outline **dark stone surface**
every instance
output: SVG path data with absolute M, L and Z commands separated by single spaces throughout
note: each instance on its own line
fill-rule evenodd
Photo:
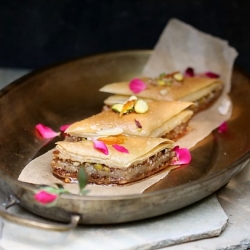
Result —
M 152 49 L 169 19 L 175 17 L 203 31 L 227 40 L 238 50 L 239 56 L 235 62 L 250 72 L 250 14 L 250 1 L 244 0 L 239 1 L 233 0 L 219 0 L 215 1 L 205 0 L 116 0 L 55 0 L 51 1 L 39 0 L 0 0 L 0 67 L 36 68 L 77 57 L 100 53 L 120 50 L 141 49 Z

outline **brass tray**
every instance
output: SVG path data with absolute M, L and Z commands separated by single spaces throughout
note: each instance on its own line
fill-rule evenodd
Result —
M 108 95 L 97 90 L 106 83 L 132 78 L 139 74 L 150 55 L 151 51 L 123 51 L 81 58 L 30 73 L 7 86 L 0 93 L 0 116 L 1 122 L 0 187 L 7 195 L 11 195 L 13 204 L 17 203 L 23 208 L 44 218 L 60 222 L 73 222 L 74 226 L 78 224 L 110 224 L 134 221 L 161 215 L 181 208 L 200 200 L 221 188 L 245 166 L 250 156 L 250 127 L 248 123 L 250 104 L 250 81 L 248 76 L 237 69 L 233 71 L 231 96 L 233 103 L 233 114 L 228 124 L 229 128 L 228 133 L 220 134 L 215 131 L 193 148 L 191 152 L 193 157 L 191 164 L 187 167 L 174 170 L 164 179 L 152 186 L 141 195 L 102 197 L 81 196 L 66 194 L 61 195 L 56 206 L 49 208 L 37 204 L 32 197 L 39 186 L 16 181 L 19 175 L 26 164 L 39 155 L 54 147 L 55 140 L 39 139 L 35 131 L 35 125 L 40 122 L 57 130 L 62 124 L 70 123 L 96 113 L 100 111 L 104 100 Z M 33 226 L 37 224 L 22 220 L 1 208 L 0 213 L 2 217 Z

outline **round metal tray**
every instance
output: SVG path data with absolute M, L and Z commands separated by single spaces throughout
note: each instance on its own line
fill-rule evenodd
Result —
M 250 155 L 250 127 L 248 123 L 250 103 L 250 81 L 248 76 L 236 69 L 233 71 L 231 96 L 233 103 L 233 115 L 228 123 L 229 129 L 227 133 L 220 134 L 215 131 L 208 136 L 191 150 L 193 159 L 189 166 L 171 171 L 166 177 L 152 186 L 140 195 L 101 197 L 82 196 L 66 194 L 61 195 L 58 202 L 54 207 L 48 208 L 38 204 L 34 200 L 33 195 L 39 186 L 20 182 L 17 178 L 26 164 L 39 155 L 54 147 L 55 140 L 62 139 L 61 137 L 51 141 L 39 138 L 36 133 L 35 128 L 36 123 L 42 123 L 56 129 L 63 124 L 71 123 L 100 111 L 104 100 L 108 95 L 97 90 L 102 86 L 110 82 L 133 78 L 140 73 L 152 51 L 124 51 L 105 54 L 77 59 L 34 72 L 23 77 L 4 88 L 0 93 L 0 116 L 2 129 L 0 144 L 1 149 L 0 160 L 0 188 L 8 195 L 12 195 L 20 206 L 33 213 L 52 220 L 62 222 L 69 222 L 78 218 L 77 223 L 84 224 L 108 224 L 135 221 L 160 215 L 179 209 L 200 200 L 226 185 L 232 177 L 240 171 L 249 159 Z M 12 217 L 1 209 L 0 215 L 7 218 Z

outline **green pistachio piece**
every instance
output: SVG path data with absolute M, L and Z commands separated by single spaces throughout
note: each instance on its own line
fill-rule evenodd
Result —
M 133 95 L 129 97 L 128 101 L 135 100 L 139 99 L 134 95 Z
M 107 167 L 103 167 L 103 170 L 106 172 L 110 172 L 110 169 Z
M 118 104 L 120 103 L 112 105 L 112 110 L 119 113 L 122 111 L 124 105 L 122 104 Z
M 102 164 L 95 164 L 94 167 L 96 170 L 103 170 L 103 168 Z
M 184 78 L 182 74 L 178 72 L 179 73 L 175 73 L 173 76 L 175 80 L 179 81 L 183 81 Z
M 157 83 L 160 87 L 161 86 L 165 85 L 165 81 L 163 80 L 158 80 Z
M 149 108 L 147 102 L 141 99 L 140 99 L 136 101 L 134 108 L 135 112 L 138 113 L 142 114 L 147 112 Z

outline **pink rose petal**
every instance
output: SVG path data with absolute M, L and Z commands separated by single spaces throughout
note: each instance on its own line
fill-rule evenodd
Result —
M 37 123 L 36 128 L 43 138 L 53 138 L 61 134 L 59 133 L 61 132 L 56 132 L 51 129 L 51 128 L 46 126 L 42 124 L 38 124 Z
M 34 195 L 34 199 L 40 203 L 45 205 L 46 204 L 51 203 L 57 199 L 58 195 L 56 194 L 54 194 L 47 192 L 43 190 L 41 191 L 40 191 Z
M 204 76 L 210 78 L 219 78 L 220 76 L 219 74 L 212 72 L 209 71 L 204 73 L 198 74 L 197 75 L 197 76 L 204 77 Z M 185 77 L 194 77 L 196 75 L 193 68 L 189 67 L 185 70 Z
M 142 91 L 147 88 L 147 86 L 142 80 L 138 79 L 134 79 L 129 83 L 129 87 L 132 92 L 136 94 L 141 92 Z
M 177 160 L 176 160 L 170 165 L 176 165 L 189 164 L 191 160 L 191 156 L 190 151 L 186 148 L 179 148 L 179 146 L 175 146 L 173 150 L 176 154 Z
M 205 72 L 204 75 L 209 78 L 219 78 L 220 76 L 220 75 L 213 72 Z
M 95 140 L 93 140 L 94 146 L 94 148 L 100 151 L 106 155 L 110 154 L 109 153 L 108 149 L 105 143 L 101 141 Z
M 227 132 L 228 128 L 228 126 L 227 122 L 223 122 L 218 128 L 218 130 L 217 128 L 218 133 L 223 133 Z
M 195 76 L 194 69 L 190 67 L 188 67 L 185 72 L 184 76 L 189 77 L 194 77 Z
M 137 120 L 135 119 L 136 126 L 139 128 L 143 128 L 142 127 L 141 123 Z
M 116 144 L 112 145 L 113 147 L 114 148 L 118 151 L 122 153 L 127 153 L 128 155 L 129 152 L 126 148 L 120 145 Z
M 67 124 L 63 125 L 60 127 L 60 131 L 64 132 L 71 124 Z

